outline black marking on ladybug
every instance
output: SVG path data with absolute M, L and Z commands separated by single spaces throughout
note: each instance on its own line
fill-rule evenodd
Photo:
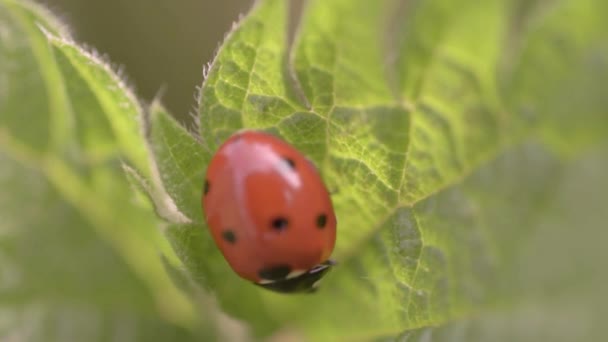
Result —
M 207 195 L 208 191 L 209 193 L 210 188 L 210 184 L 208 180 L 205 180 L 204 189 L 204 195 Z
M 296 167 L 296 165 L 294 160 L 288 157 L 283 157 L 283 160 L 289 165 L 291 169 L 295 169 Z
M 291 267 L 288 265 L 277 265 L 279 266 L 274 266 L 262 269 L 257 274 L 263 279 L 274 281 L 277 281 L 285 279 L 291 271 Z
M 325 214 L 321 214 L 317 217 L 316 221 L 317 227 L 320 229 L 326 228 L 325 227 L 327 223 L 327 215 Z
M 229 229 L 226 230 L 222 232 L 222 237 L 223 239 L 231 244 L 235 244 L 237 240 L 236 236 L 233 230 Z
M 278 231 L 280 231 L 285 230 L 288 226 L 289 222 L 288 222 L 287 218 L 283 217 L 277 217 L 273 219 L 271 223 L 272 228 Z
M 265 281 L 263 280 L 255 284 L 266 289 L 277 292 L 289 294 L 292 293 L 313 293 L 317 291 L 320 280 L 331 268 L 336 263 L 330 259 L 297 276 L 292 278 L 279 279 L 274 281 Z

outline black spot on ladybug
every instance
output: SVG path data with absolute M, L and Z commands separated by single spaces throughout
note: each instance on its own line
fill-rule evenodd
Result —
M 279 265 L 266 268 L 259 271 L 258 274 L 263 279 L 275 281 L 284 279 L 288 276 L 291 271 L 291 267 L 287 265 Z
M 278 217 L 274 219 L 273 219 L 271 223 L 272 228 L 278 231 L 281 231 L 287 228 L 289 223 L 287 219 L 283 217 Z
M 223 239 L 231 244 L 235 244 L 237 240 L 235 233 L 231 230 L 229 229 L 222 232 L 222 237 Z
M 326 228 L 325 227 L 327 223 L 327 217 L 325 214 L 321 214 L 317 217 L 316 221 L 317 227 L 320 229 Z
M 207 195 L 208 191 L 209 193 L 210 188 L 210 184 L 208 180 L 205 180 L 204 189 L 204 195 Z
M 292 159 L 287 157 L 283 157 L 283 160 L 289 165 L 291 169 L 295 169 L 296 165 L 295 166 L 295 161 Z

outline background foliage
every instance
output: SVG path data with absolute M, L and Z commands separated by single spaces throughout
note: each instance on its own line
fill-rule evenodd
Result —
M 106 0 L 102 2 L 75 0 L 35 0 L 42 3 L 60 17 L 70 28 L 76 40 L 92 46 L 101 53 L 109 56 L 112 63 L 118 65 L 134 91 L 142 98 L 149 101 L 158 96 L 162 96 L 163 102 L 179 120 L 188 121 L 194 102 L 195 88 L 201 84 L 203 65 L 212 59 L 223 38 L 240 15 L 246 13 L 252 4 L 253 0 L 223 0 L 219 3 L 213 0 L 181 0 L 177 3 L 164 0 Z M 297 2 L 302 0 L 291 0 Z
M 143 104 L 102 59 L 73 42 L 65 28 L 43 8 L 26 1 L 0 0 L 0 187 L 4 190 L 0 198 L 0 336 L 36 340 L 225 340 L 303 338 L 314 340 L 481 340 L 597 340 L 606 335 L 601 321 L 608 303 L 602 286 L 608 278 L 605 269 L 607 163 L 608 101 L 601 86 L 608 77 L 608 25 L 602 16 L 608 9 L 601 0 L 475 1 L 309 1 L 299 18 L 289 17 L 288 1 L 261 0 L 224 40 L 201 89 L 196 124 L 182 126 L 159 101 Z M 243 127 L 268 130 L 290 141 L 317 162 L 329 186 L 339 190 L 333 197 L 339 221 L 339 238 L 334 256 L 340 263 L 314 296 L 283 296 L 263 291 L 234 275 L 209 238 L 200 209 L 201 179 L 212 151 L 232 132 Z

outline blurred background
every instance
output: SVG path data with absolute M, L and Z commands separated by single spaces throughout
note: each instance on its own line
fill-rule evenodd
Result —
M 107 57 L 114 66 L 124 70 L 123 75 L 141 98 L 148 101 L 161 93 L 163 102 L 177 118 L 183 121 L 188 119 L 188 114 L 195 106 L 196 87 L 202 83 L 203 66 L 212 59 L 216 50 L 233 23 L 252 6 L 254 0 L 181 0 L 177 2 L 166 0 L 36 0 L 45 4 L 70 27 L 75 38 L 79 42 L 95 48 L 99 53 Z

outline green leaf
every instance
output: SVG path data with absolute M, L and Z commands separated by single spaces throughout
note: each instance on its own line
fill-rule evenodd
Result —
M 155 300 L 145 284 L 116 251 L 112 245 L 99 238 L 91 224 L 78 208 L 70 205 L 40 171 L 38 165 L 23 161 L 17 151 L 8 151 L 3 147 L 0 151 L 0 186 L 4 192 L 12 195 L 0 197 L 0 211 L 2 218 L 0 229 L 0 301 L 2 308 L 2 322 L 0 326 L 0 340 L 17 338 L 34 341 L 101 340 L 112 339 L 122 335 L 132 340 L 162 340 L 185 339 L 191 336 L 190 332 L 168 322 L 158 314 L 154 304 Z
M 201 199 L 201 191 L 203 184 L 203 180 L 201 176 L 204 172 L 204 167 L 209 161 L 210 153 L 202 148 L 195 135 L 184 128 L 158 103 L 154 103 L 150 110 L 152 151 L 154 151 L 160 174 L 168 194 L 175 199 L 176 209 L 167 208 L 168 215 L 177 216 L 183 215 L 187 217 L 175 217 L 174 221 L 192 220 L 198 222 L 202 222 Z
M 52 145 L 50 140 L 55 140 L 49 128 L 61 125 L 55 118 L 57 114 L 65 110 L 65 98 L 63 93 L 53 86 L 58 77 L 57 69 L 52 66 L 52 61 L 49 56 L 45 38 L 39 34 L 35 22 L 31 17 L 33 13 L 18 11 L 9 11 L 10 6 L 17 6 L 12 2 L 2 3 L 2 9 L 0 16 L 3 32 L 1 37 L 0 52 L 1 59 L 0 68 L 0 124 L 5 127 L 10 127 L 12 134 L 25 144 L 42 152 Z M 23 118 L 31 118 L 32 113 L 42 113 L 35 117 L 37 124 L 33 125 Z M 66 131 L 58 127 L 61 133 Z
M 577 296 L 587 286 L 597 291 L 605 273 L 586 277 L 576 273 L 574 263 L 552 267 L 552 260 L 573 242 L 580 246 L 601 227 L 606 215 L 586 205 L 588 198 L 600 198 L 608 185 L 596 170 L 606 170 L 605 146 L 608 118 L 601 80 L 608 61 L 604 4 L 600 0 L 535 2 L 467 1 L 452 4 L 444 1 L 308 1 L 294 37 L 288 37 L 287 1 L 261 0 L 229 34 L 213 62 L 200 93 L 199 137 L 194 137 L 159 110 L 151 116 L 151 138 L 164 186 L 190 222 L 173 221 L 167 232 L 177 253 L 195 281 L 217 297 L 224 310 L 249 323 L 255 334 L 264 335 L 285 327 L 314 340 L 428 340 L 449 340 L 456 335 L 465 340 L 554 338 L 547 328 L 569 310 L 592 317 L 602 311 L 587 304 L 592 296 Z M 282 296 L 259 289 L 236 277 L 217 250 L 198 211 L 205 167 L 216 147 L 234 131 L 244 128 L 265 130 L 282 137 L 316 161 L 329 187 L 340 190 L 332 196 L 338 219 L 338 240 L 334 256 L 340 264 L 325 279 L 320 291 L 312 296 Z M 578 340 L 602 334 L 599 326 L 575 327 L 563 326 L 562 340 Z M 530 328 L 523 319 L 513 323 L 511 331 L 491 328 L 497 322 L 507 323 L 519 314 L 547 319 Z M 588 254 L 591 264 L 599 266 L 606 253 Z M 567 232 L 577 221 L 586 227 L 579 233 Z M 571 125 L 573 132 L 562 132 Z
M 608 8 L 605 3 L 598 1 L 587 1 L 579 2 L 557 1 L 540 13 L 528 19 L 528 23 L 523 28 L 529 30 L 529 35 L 518 37 L 511 37 L 511 47 L 516 58 L 507 61 L 504 78 L 505 92 L 512 108 L 516 109 L 526 121 L 540 122 L 540 137 L 557 153 L 574 156 L 578 151 L 605 139 L 605 133 L 608 128 L 608 101 L 603 90 L 598 84 L 598 80 L 608 79 L 608 45 L 605 33 L 608 27 L 603 15 Z M 564 28 L 565 22 L 577 23 Z
M 163 236 L 150 203 L 139 193 L 133 192 L 123 172 L 124 163 L 131 165 L 149 182 L 154 182 L 147 144 L 143 134 L 142 110 L 134 95 L 104 61 L 75 44 L 49 13 L 29 1 L 0 0 L 0 186 L 3 190 L 0 200 L 0 245 L 2 321 L 0 336 L 11 339 L 19 336 L 35 340 L 103 340 L 117 338 L 118 334 L 128 334 L 127 339 L 192 339 L 200 333 L 196 325 L 207 327 L 210 320 L 195 318 L 192 306 L 171 282 L 161 261 L 160 254 L 166 254 L 169 260 L 177 261 L 168 242 Z M 214 330 L 208 327 L 202 336 L 213 334 Z

